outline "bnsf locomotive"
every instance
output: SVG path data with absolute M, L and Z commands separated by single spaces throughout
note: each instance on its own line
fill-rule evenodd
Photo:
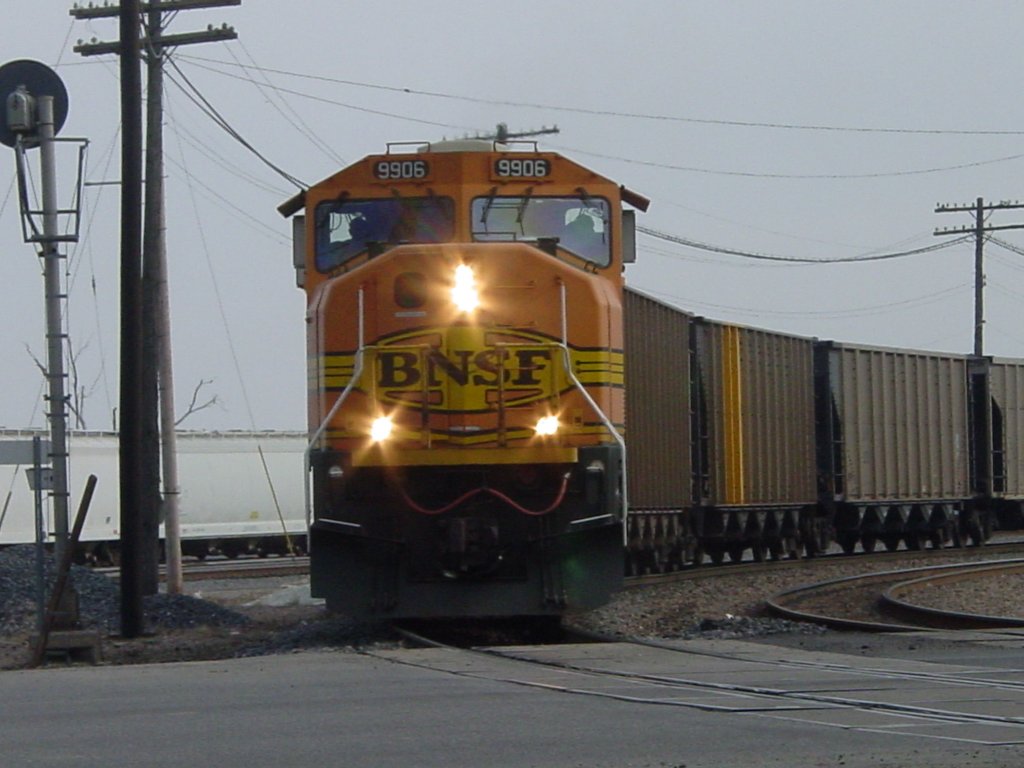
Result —
M 317 184 L 279 208 L 286 217 L 295 214 L 295 267 L 307 297 L 311 503 L 311 591 L 335 611 L 392 616 L 552 615 L 601 604 L 621 581 L 626 507 L 623 370 L 623 261 L 631 259 L 634 237 L 631 207 L 646 208 L 644 198 L 557 154 L 537 151 L 536 145 L 464 140 L 422 145 L 390 145 L 386 154 L 370 156 Z
M 633 210 L 646 210 L 646 199 L 558 155 L 535 147 L 470 140 L 388 148 L 330 177 L 280 207 L 295 218 L 295 267 L 307 295 L 310 442 L 307 452 L 312 588 L 333 609 L 364 616 L 554 615 L 603 603 L 626 572 L 664 571 L 709 560 L 815 555 L 834 545 L 848 552 L 985 542 L 995 522 L 1010 528 L 1024 524 L 1024 362 L 823 341 L 707 320 L 623 287 L 622 272 L 635 255 Z

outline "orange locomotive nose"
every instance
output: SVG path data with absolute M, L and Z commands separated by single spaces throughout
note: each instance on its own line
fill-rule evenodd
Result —
M 616 184 L 552 153 L 511 153 L 486 141 L 423 147 L 412 156 L 371 156 L 311 188 L 302 201 L 308 212 L 301 279 L 308 296 L 309 410 L 311 436 L 313 589 L 332 607 L 352 612 L 400 615 L 552 614 L 604 601 L 620 579 L 624 492 L 622 316 L 621 192 Z M 549 580 L 571 553 L 575 565 L 554 583 Z

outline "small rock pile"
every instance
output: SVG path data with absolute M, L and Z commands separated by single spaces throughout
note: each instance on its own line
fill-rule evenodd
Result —
M 0 550 L 0 637 L 35 631 L 37 604 L 37 571 L 35 546 L 20 545 Z M 237 627 L 246 625 L 249 620 L 245 615 L 211 602 L 184 595 L 159 594 L 144 597 L 144 621 L 147 628 L 184 629 L 200 626 Z M 97 628 L 107 633 L 118 633 L 120 629 L 120 593 L 117 584 L 106 576 L 84 567 L 72 566 L 72 579 L 79 598 L 80 621 L 86 628 Z M 44 582 L 48 599 L 56 569 L 52 555 L 48 552 L 44 558 Z

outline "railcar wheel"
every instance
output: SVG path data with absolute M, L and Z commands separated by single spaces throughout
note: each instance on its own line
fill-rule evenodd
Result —
M 223 555 L 229 559 L 236 559 L 241 553 L 242 549 L 240 545 L 235 542 L 228 541 L 223 543 L 220 549 Z
M 970 546 L 981 546 L 984 540 L 981 525 L 976 521 L 972 521 L 967 525 L 967 530 Z
M 783 547 L 789 559 L 799 559 L 800 555 L 800 547 L 799 540 L 795 537 L 788 537 L 783 540 Z
M 840 546 L 845 554 L 850 555 L 854 553 L 858 538 L 856 534 L 846 533 L 842 533 L 837 536 L 837 539 Z
M 731 562 L 738 563 L 742 561 L 745 548 L 743 545 L 731 545 L 728 550 L 729 557 Z
M 711 560 L 714 565 L 721 565 L 723 562 L 725 553 L 723 549 L 714 548 L 716 549 L 711 549 L 708 553 Z
M 884 545 L 887 551 L 892 552 L 898 549 L 901 537 L 899 535 L 887 534 L 881 537 Z
M 704 564 L 705 558 L 705 552 L 702 546 L 698 544 L 694 549 L 692 556 L 692 564 L 694 567 L 698 567 Z
M 877 541 L 877 537 L 872 534 L 863 534 L 861 537 L 861 545 L 864 552 L 870 554 L 875 551 Z
M 624 575 L 627 577 L 638 575 L 638 570 L 635 563 L 635 555 L 631 551 L 627 550 L 624 557 Z
M 907 549 L 913 551 L 918 551 L 922 549 L 921 534 L 914 532 L 905 534 L 904 541 Z

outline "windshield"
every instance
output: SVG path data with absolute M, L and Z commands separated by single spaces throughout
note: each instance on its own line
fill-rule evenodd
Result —
M 406 242 L 421 243 L 449 242 L 454 232 L 454 204 L 451 198 L 441 197 L 334 201 L 321 203 L 316 208 L 316 266 L 319 271 L 328 271 L 366 251 L 368 243 L 395 244 Z
M 607 266 L 610 262 L 609 207 L 606 200 L 597 198 L 567 197 L 523 197 L 482 197 L 474 199 L 472 205 L 473 239 L 477 241 L 518 240 L 536 240 L 542 238 L 558 238 L 559 246 L 599 266 Z

